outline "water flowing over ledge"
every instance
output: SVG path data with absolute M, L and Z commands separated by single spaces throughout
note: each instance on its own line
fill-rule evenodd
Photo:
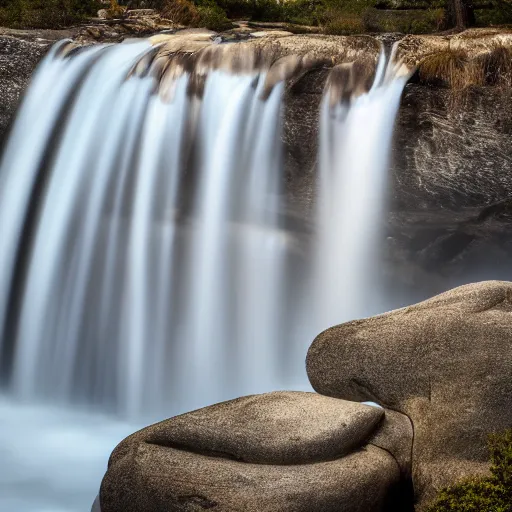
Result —
M 209 45 L 193 40 L 197 52 L 182 52 L 170 42 L 156 40 L 76 49 L 66 41 L 55 46 L 39 69 L 16 122 L 0 170 L 0 227 L 5 241 L 0 250 L 0 322 L 2 326 L 2 376 L 17 398 L 84 403 L 129 417 L 190 409 L 237 395 L 305 384 L 305 376 L 287 373 L 286 359 L 301 358 L 313 334 L 333 322 L 367 314 L 369 295 L 374 294 L 368 271 L 378 259 L 378 220 L 384 206 L 387 157 L 396 109 L 408 73 L 399 63 L 380 61 L 376 72 L 356 63 L 335 66 L 327 83 L 320 136 L 322 177 L 319 192 L 318 237 L 305 261 L 294 263 L 294 237 L 283 227 L 281 116 L 284 81 L 325 61 L 293 56 L 281 58 L 255 51 L 239 52 L 236 45 Z M 356 214 L 359 223 L 346 222 Z

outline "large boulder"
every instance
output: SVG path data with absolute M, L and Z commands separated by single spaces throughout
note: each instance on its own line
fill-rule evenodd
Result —
M 107 472 L 101 486 L 100 499 L 102 512 L 192 511 L 212 508 L 221 511 L 296 512 L 312 512 L 404 510 L 404 488 L 409 462 L 402 455 L 411 451 L 412 431 L 409 421 L 401 415 L 386 417 L 384 409 L 303 392 L 278 392 L 241 398 L 175 417 L 144 429 L 127 438 L 112 453 Z
M 307 358 L 307 372 L 313 387 L 320 393 L 349 400 L 374 400 L 384 407 L 406 414 L 412 420 L 414 431 L 413 456 L 413 480 L 417 497 L 423 505 L 442 487 L 468 475 L 484 474 L 488 471 L 486 442 L 488 433 L 509 428 L 512 424 L 512 283 L 494 281 L 462 286 L 418 304 L 375 317 L 351 322 L 330 328 L 318 336 L 310 348 Z

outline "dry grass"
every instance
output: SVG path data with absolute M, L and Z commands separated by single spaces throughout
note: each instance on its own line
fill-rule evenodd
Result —
M 493 86 L 512 87 L 512 48 L 504 46 L 503 44 L 495 43 L 489 52 L 475 58 L 472 64 L 479 69 L 481 74 L 482 83 L 486 85 Z
M 429 55 L 420 62 L 418 67 L 420 82 L 429 85 L 443 85 L 457 91 L 461 91 L 473 86 L 491 86 L 512 87 L 512 48 L 496 43 L 485 52 L 471 58 L 465 50 L 449 50 Z
M 167 19 L 171 20 L 176 24 L 196 26 L 200 23 L 200 15 L 196 6 L 190 0 L 169 0 L 164 3 L 162 10 L 162 16 Z
M 447 50 L 430 55 L 423 59 L 418 66 L 420 80 L 425 83 L 433 85 L 443 84 L 455 89 L 461 89 L 466 87 L 466 75 L 468 59 L 466 52 L 459 50 L 453 51 Z
M 342 35 L 362 33 L 366 30 L 361 18 L 359 16 L 342 13 L 338 13 L 333 11 L 326 16 L 328 20 L 322 28 L 325 34 L 336 35 Z

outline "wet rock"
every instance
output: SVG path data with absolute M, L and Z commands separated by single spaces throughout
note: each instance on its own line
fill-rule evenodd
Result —
M 122 442 L 112 453 L 107 473 L 102 483 L 100 495 L 102 512 L 140 512 L 164 509 L 170 512 L 206 508 L 228 511 L 255 510 L 266 512 L 291 511 L 356 511 L 402 510 L 404 505 L 396 493 L 398 484 L 404 481 L 404 470 L 409 462 L 393 453 L 410 450 L 412 435 L 410 425 L 392 414 L 382 422 L 385 413 L 382 409 L 325 397 L 311 393 L 280 392 L 246 397 L 216 405 L 173 418 L 139 431 Z M 394 441 L 391 432 L 401 432 L 401 444 Z M 375 442 L 367 440 L 374 435 Z
M 509 428 L 512 423 L 512 381 L 509 376 L 512 365 L 512 283 L 495 281 L 462 286 L 421 303 L 369 319 L 354 321 L 331 328 L 319 335 L 310 348 L 307 358 L 307 372 L 313 387 L 320 393 L 349 400 L 370 400 L 407 415 L 412 421 L 414 434 L 412 475 L 417 498 L 423 503 L 434 495 L 439 488 L 470 475 L 484 474 L 488 471 L 486 442 L 488 433 Z

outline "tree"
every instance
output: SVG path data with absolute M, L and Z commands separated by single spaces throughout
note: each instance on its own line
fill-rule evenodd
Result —
M 475 24 L 475 18 L 472 0 L 449 0 L 448 8 L 451 24 L 456 29 L 461 31 Z

